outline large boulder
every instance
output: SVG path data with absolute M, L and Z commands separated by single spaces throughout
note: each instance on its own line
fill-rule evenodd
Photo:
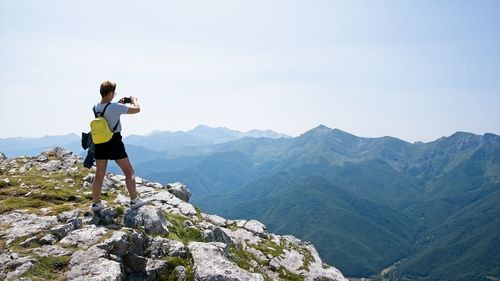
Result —
M 205 243 L 201 242 L 191 242 L 188 246 L 190 252 L 191 252 L 194 262 L 194 268 L 195 280 L 206 281 L 212 280 L 223 281 L 245 280 L 252 281 L 264 280 L 263 276 L 258 273 L 252 273 L 240 268 L 237 264 L 230 260 L 227 251 L 227 244 L 216 242 Z
M 267 237 L 267 233 L 266 226 L 262 223 L 256 220 L 250 220 L 245 223 L 244 228 L 261 237 L 265 238 Z
M 79 250 L 72 255 L 70 263 L 70 270 L 67 274 L 67 280 L 74 281 L 99 281 L 103 280 L 116 281 L 120 281 L 124 279 L 124 275 L 122 265 L 118 262 L 109 259 L 109 254 L 103 249 L 96 247 L 90 247 L 88 250 L 84 251 Z
M 272 258 L 269 264 L 271 268 L 275 270 L 281 267 L 285 268 L 292 273 L 299 274 L 305 278 L 303 279 L 308 281 L 319 280 L 348 281 L 339 270 L 323 263 L 316 249 L 311 243 L 302 241 L 291 235 L 285 235 L 280 237 L 284 241 L 285 248 L 280 256 Z
M 164 260 L 157 260 L 133 254 L 129 254 L 125 256 L 123 260 L 127 274 L 128 274 L 128 280 L 132 280 L 151 281 L 158 280 L 160 276 L 163 272 L 171 271 L 174 268 Z
M 144 230 L 147 234 L 153 234 L 168 235 L 168 230 L 164 215 L 161 209 L 157 207 L 147 205 L 136 209 L 127 209 L 124 215 L 123 219 L 123 223 L 126 227 L 135 228 L 140 228 Z
M 178 182 L 174 183 L 170 183 L 164 186 L 171 193 L 177 197 L 185 202 L 189 202 L 189 200 L 192 194 L 192 192 L 184 185 Z
M 131 247 L 130 239 L 130 235 L 123 231 L 115 231 L 110 238 L 107 239 L 100 243 L 95 245 L 95 246 L 104 250 L 108 253 L 116 256 L 121 258 L 126 255 Z
M 157 259 L 162 258 L 168 256 L 177 256 L 183 258 L 187 258 L 188 256 L 186 249 L 183 243 L 179 241 L 174 240 L 160 237 L 154 237 L 150 242 L 150 244 L 147 250 L 149 257 Z
M 206 241 L 213 242 L 221 242 L 226 244 L 230 246 L 234 244 L 229 235 L 225 232 L 219 227 L 217 227 L 213 229 L 204 230 L 203 235 Z

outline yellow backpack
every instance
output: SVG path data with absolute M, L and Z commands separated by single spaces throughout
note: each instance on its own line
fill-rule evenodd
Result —
M 102 113 L 96 111 L 94 105 L 93 110 L 95 117 L 90 123 L 91 132 L 92 140 L 94 144 L 99 144 L 107 142 L 113 137 L 114 132 L 118 126 L 119 122 L 115 125 L 113 129 L 111 130 L 105 118 L 104 119 L 104 114 L 106 110 L 110 103 L 108 103 L 104 108 Z

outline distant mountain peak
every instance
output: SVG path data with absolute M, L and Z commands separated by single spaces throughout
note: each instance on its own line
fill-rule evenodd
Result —
M 320 125 L 316 127 L 305 132 L 304 134 L 313 134 L 318 135 L 328 133 L 332 131 L 332 129 L 324 125 Z

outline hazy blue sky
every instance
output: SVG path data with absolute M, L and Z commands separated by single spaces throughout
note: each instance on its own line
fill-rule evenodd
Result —
M 460 131 L 500 134 L 500 1 L 415 1 L 313 1 L 235 1 L 50 1 L 0 0 L 0 137 L 50 135 L 86 131 L 92 115 L 91 106 L 100 100 L 99 87 L 101 81 L 109 79 L 117 82 L 119 96 L 138 96 L 142 109 L 140 114 L 123 117 L 124 134 L 143 134 L 156 130 L 189 130 L 199 124 L 222 126 L 243 131 L 251 129 L 270 129 L 295 136 L 320 124 L 366 137 L 393 136 L 409 141 L 428 141 Z

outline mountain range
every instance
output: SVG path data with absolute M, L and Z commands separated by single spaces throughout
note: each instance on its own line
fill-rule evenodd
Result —
M 477 135 L 461 132 L 426 143 L 409 143 L 393 137 L 371 138 L 358 137 L 341 130 L 318 126 L 294 138 L 273 133 L 270 137 L 253 137 L 239 133 L 234 139 L 227 138 L 231 134 L 217 128 L 201 127 L 192 131 L 204 132 L 194 141 L 188 134 L 156 133 L 147 136 L 126 138 L 127 150 L 132 160 L 137 175 L 161 182 L 180 181 L 188 185 L 193 192 L 192 201 L 204 209 L 228 218 L 257 218 L 266 224 L 275 233 L 291 233 L 302 239 L 312 241 L 326 261 L 337 266 L 347 277 L 400 280 L 495 280 L 500 278 L 500 177 L 500 136 L 492 134 Z M 0 151 L 3 144 L 0 139 Z

